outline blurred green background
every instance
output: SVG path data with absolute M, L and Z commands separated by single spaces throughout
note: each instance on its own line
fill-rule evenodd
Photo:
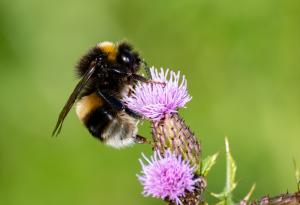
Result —
M 292 0 L 232 0 L 158 1 L 119 0 L 103 1 L 89 0 L 80 2 L 76 1 L 1 0 L 0 5 L 0 91 L 1 95 L 0 108 L 1 113 L 0 144 L 0 204 L 10 205 L 31 204 L 73 204 L 83 205 L 106 204 L 165 204 L 161 201 L 140 196 L 142 189 L 135 176 L 140 170 L 138 160 L 141 152 L 152 153 L 147 145 L 139 145 L 125 150 L 115 150 L 101 144 L 90 136 L 77 119 L 73 110 L 65 122 L 62 134 L 57 138 L 49 137 L 59 112 L 77 81 L 73 72 L 73 68 L 78 59 L 86 50 L 97 42 L 106 40 L 115 41 L 126 39 L 134 45 L 150 65 L 166 67 L 182 71 L 188 79 L 189 90 L 193 99 L 181 113 L 191 128 L 202 141 L 204 156 L 220 150 L 220 159 L 209 175 L 208 192 L 219 192 L 223 188 L 225 173 L 224 148 L 224 135 L 229 137 L 233 154 L 238 164 L 237 176 L 239 185 L 235 193 L 236 201 L 244 196 L 254 181 L 257 185 L 254 198 L 267 194 L 273 194 L 296 190 L 292 160 L 294 158 L 300 163 L 300 29 L 300 1 Z M 149 125 L 145 122 L 140 131 L 141 135 L 150 136 Z M 208 196 L 208 202 L 214 202 L 214 199 Z

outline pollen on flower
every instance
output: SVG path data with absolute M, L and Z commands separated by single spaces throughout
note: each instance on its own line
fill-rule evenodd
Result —
M 153 67 L 150 70 L 151 78 L 154 83 L 138 83 L 137 85 L 133 90 L 133 94 L 130 96 L 123 99 L 127 106 L 131 109 L 141 114 L 145 117 L 154 121 L 160 120 L 167 114 L 176 113 L 178 108 L 184 107 L 187 102 L 191 100 L 191 96 L 187 93 L 187 82 L 184 75 L 181 77 L 179 72 L 169 71 L 168 68 L 165 72 L 162 68 L 159 73 L 159 71 Z
M 143 160 L 139 159 L 142 166 L 142 170 L 140 175 L 137 176 L 139 180 L 143 186 L 143 194 L 146 196 L 152 196 L 156 198 L 167 199 L 173 201 L 178 205 L 182 205 L 180 198 L 181 197 L 185 196 L 186 191 L 190 192 L 194 191 L 196 182 L 200 181 L 198 178 L 194 178 L 195 167 L 191 167 L 188 161 L 182 159 L 181 157 L 171 153 L 168 149 L 163 158 L 158 152 L 154 152 L 154 154 L 149 160 L 144 154 L 143 156 L 144 160 L 149 164 L 144 164 Z

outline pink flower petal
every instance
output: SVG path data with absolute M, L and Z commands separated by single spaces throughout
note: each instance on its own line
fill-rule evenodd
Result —
M 167 150 L 163 158 L 158 152 L 154 152 L 154 155 L 149 159 L 143 155 L 144 160 L 149 163 L 146 165 L 140 160 L 142 167 L 141 175 L 137 175 L 139 180 L 143 186 L 143 194 L 146 196 L 151 196 L 163 199 L 167 198 L 174 201 L 179 205 L 182 204 L 179 197 L 185 196 L 186 191 L 192 192 L 195 188 L 195 183 L 199 181 L 199 179 L 194 179 L 195 167 L 191 167 L 188 161 L 183 160 L 179 155 L 179 157 Z
M 135 111 L 152 120 L 156 121 L 161 119 L 167 114 L 173 113 L 177 112 L 177 109 L 185 106 L 186 103 L 191 100 L 191 96 L 187 93 L 187 82 L 184 75 L 181 77 L 179 72 L 169 71 L 168 68 L 165 72 L 162 68 L 160 72 L 156 69 L 152 67 L 150 70 L 152 80 L 159 82 L 164 82 L 165 85 L 157 83 L 138 83 L 134 90 L 132 95 L 124 98 L 124 101 L 129 108 Z

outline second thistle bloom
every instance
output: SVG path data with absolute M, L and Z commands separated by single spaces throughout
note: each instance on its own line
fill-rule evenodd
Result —
M 144 188 L 143 194 L 146 196 L 150 195 L 154 197 L 163 199 L 167 199 L 181 205 L 183 204 L 180 198 L 185 196 L 187 192 L 191 192 L 194 191 L 196 184 L 200 179 L 198 178 L 194 178 L 195 167 L 191 167 L 189 162 L 174 154 L 167 150 L 164 157 L 161 156 L 159 152 L 154 152 L 154 155 L 149 159 L 143 155 L 144 158 L 148 164 L 144 164 L 143 160 L 139 160 L 142 166 L 142 172 L 138 177 Z

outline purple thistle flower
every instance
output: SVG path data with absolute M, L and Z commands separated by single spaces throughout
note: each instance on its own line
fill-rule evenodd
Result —
M 142 170 L 141 175 L 137 175 L 139 180 L 143 186 L 144 189 L 143 194 L 146 196 L 152 196 L 156 198 L 166 199 L 171 201 L 175 201 L 175 204 L 182 205 L 182 200 L 181 202 L 180 197 L 185 197 L 186 191 L 190 192 L 194 191 L 196 183 L 200 181 L 200 179 L 194 177 L 195 168 L 190 165 L 189 161 L 185 160 L 182 160 L 181 156 L 177 156 L 168 149 L 162 157 L 159 152 L 155 151 L 153 156 L 149 160 L 145 155 L 141 154 L 148 164 L 146 166 L 141 159 L 139 160 L 142 166 Z
M 130 109 L 134 110 L 140 113 L 144 116 L 154 121 L 157 121 L 161 119 L 167 114 L 176 113 L 178 108 L 184 107 L 187 102 L 191 100 L 191 96 L 187 93 L 187 82 L 184 75 L 180 78 L 180 72 L 169 71 L 168 68 L 165 72 L 162 68 L 159 73 L 159 71 L 153 67 L 150 70 L 152 80 L 155 81 L 164 83 L 166 84 L 154 83 L 138 83 L 134 90 L 132 95 L 128 97 L 125 97 L 124 101 Z

